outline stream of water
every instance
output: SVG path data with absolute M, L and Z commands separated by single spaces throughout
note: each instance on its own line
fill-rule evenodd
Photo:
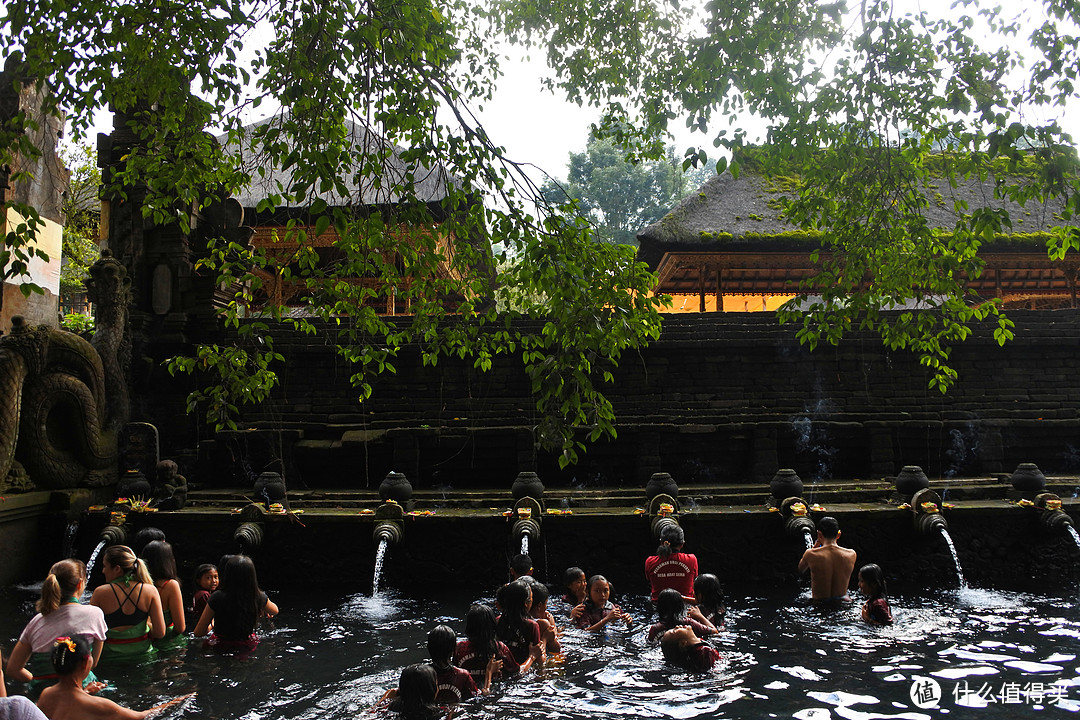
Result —
M 376 553 L 373 575 L 373 579 L 372 596 L 378 595 L 381 576 L 386 554 L 389 544 L 388 540 L 384 538 L 380 540 Z
M 967 583 L 960 564 L 958 555 L 953 541 L 947 529 L 943 526 L 938 527 L 947 545 L 955 566 L 961 589 L 967 589 Z

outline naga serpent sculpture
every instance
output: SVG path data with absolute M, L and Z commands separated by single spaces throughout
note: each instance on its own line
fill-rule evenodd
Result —
M 13 318 L 11 334 L 0 339 L 0 480 L 4 480 L 19 462 L 34 483 L 40 489 L 63 489 L 81 486 L 109 484 L 115 480 L 118 451 L 118 433 L 128 418 L 127 384 L 124 370 L 129 348 L 126 319 L 129 282 L 124 267 L 105 250 L 92 268 L 86 289 L 95 305 L 96 325 L 93 345 L 74 334 L 44 326 L 29 328 L 20 317 Z

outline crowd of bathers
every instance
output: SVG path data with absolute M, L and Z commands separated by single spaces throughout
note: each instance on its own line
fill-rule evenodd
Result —
M 183 695 L 141 712 L 124 707 L 98 694 L 105 685 L 94 673 L 100 662 L 118 669 L 188 643 L 188 629 L 193 623 L 193 637 L 205 637 L 208 646 L 241 654 L 248 653 L 259 643 L 255 631 L 260 618 L 274 616 L 279 609 L 259 587 L 254 563 L 246 555 L 225 555 L 217 564 L 200 564 L 194 578 L 195 593 L 187 602 L 183 595 L 172 548 L 158 528 L 144 528 L 132 538 L 132 546 L 110 545 L 101 555 L 103 582 L 86 598 L 87 568 L 80 559 L 65 559 L 54 564 L 43 582 L 34 615 L 11 650 L 0 676 L 0 720 L 93 720 L 97 718 L 142 718 L 189 698 Z M 20 687 L 27 695 L 7 697 L 7 681 Z M 129 661 L 116 666 L 116 660 Z
M 193 634 L 211 648 L 246 655 L 257 646 L 256 628 L 261 618 L 276 616 L 278 608 L 259 587 L 254 562 L 245 555 L 225 555 L 217 565 L 200 564 L 193 579 L 195 594 L 185 603 L 171 547 L 160 530 L 146 528 L 133 538 L 132 546 L 112 545 L 102 553 L 103 583 L 84 602 L 88 570 L 79 559 L 65 559 L 53 565 L 42 585 L 36 611 L 7 658 L 6 680 L 24 685 L 37 704 L 22 696 L 0 699 L 0 719 L 92 720 L 96 718 L 142 718 L 187 699 L 185 695 L 140 712 L 125 708 L 97 694 L 104 685 L 93 673 L 100 660 L 149 658 L 157 651 L 188 643 L 188 614 L 194 622 Z M 612 586 L 602 574 L 587 575 L 580 567 L 570 567 L 564 572 L 561 602 L 549 603 L 553 589 L 533 577 L 532 560 L 520 554 L 510 561 L 510 580 L 496 591 L 495 604 L 473 603 L 465 617 L 463 638 L 445 623 L 430 630 L 427 641 L 430 662 L 403 668 L 397 686 L 386 692 L 375 707 L 410 718 L 440 717 L 445 707 L 490 692 L 493 681 L 512 680 L 561 653 L 563 628 L 568 625 L 594 633 L 613 626 L 634 627 L 634 618 L 611 600 Z M 644 561 L 656 620 L 647 631 L 648 642 L 658 644 L 666 661 L 691 671 L 709 671 L 721 657 L 709 640 L 724 628 L 726 612 L 721 584 L 715 574 L 699 573 L 697 556 L 684 551 L 685 534 L 677 523 L 662 526 L 657 551 Z M 810 570 L 812 597 L 816 600 L 846 600 L 856 552 L 838 545 L 839 529 L 834 518 L 821 518 L 817 542 L 800 558 L 800 570 Z M 862 609 L 863 620 L 876 624 L 892 623 L 882 571 L 877 565 L 865 565 L 859 571 L 859 589 L 868 597 Z M 0 671 L 0 692 L 8 694 Z
M 532 577 L 532 560 L 520 554 L 510 562 L 510 581 L 497 590 L 494 609 L 483 603 L 473 604 L 465 619 L 465 638 L 458 639 L 454 629 L 445 624 L 434 627 L 427 636 L 430 662 L 411 665 L 402 670 L 397 687 L 387 691 L 376 705 L 410 718 L 436 718 L 443 715 L 447 706 L 490 692 L 493 680 L 514 678 L 535 666 L 543 666 L 548 655 L 562 651 L 560 622 L 549 607 L 550 587 Z M 672 522 L 661 527 L 657 552 L 645 559 L 645 572 L 657 620 L 647 629 L 648 642 L 658 644 L 666 661 L 690 671 L 708 671 L 722 656 L 709 640 L 724 628 L 726 613 L 721 583 L 715 574 L 699 572 L 697 556 L 684 551 L 685 535 L 682 527 Z M 602 631 L 612 625 L 634 626 L 633 617 L 611 601 L 611 585 L 603 575 L 588 576 L 580 567 L 570 567 L 564 572 L 561 622 L 586 631 Z M 850 602 L 847 592 L 856 556 L 854 550 L 838 547 L 839 527 L 833 517 L 821 519 L 817 540 L 800 559 L 799 569 L 811 572 L 812 598 L 819 599 L 824 587 L 833 600 Z M 868 597 L 862 608 L 862 619 L 873 624 L 892 624 L 882 571 L 878 565 L 865 565 L 859 571 L 859 589 Z

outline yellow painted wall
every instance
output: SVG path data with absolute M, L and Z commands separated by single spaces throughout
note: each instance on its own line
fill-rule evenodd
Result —
M 781 305 L 793 297 L 792 295 L 724 295 L 723 300 L 723 312 L 753 312 L 774 311 Z M 661 308 L 661 312 L 680 313 L 699 313 L 700 296 L 696 294 L 677 294 L 671 296 L 672 300 L 670 305 Z M 705 298 L 705 312 L 716 312 L 716 294 L 707 294 Z
M 62 245 L 62 226 L 55 222 L 45 219 L 44 226 L 38 230 L 35 246 L 48 254 L 48 261 L 34 257 L 29 263 L 29 276 L 15 277 L 3 285 L 3 306 L 0 315 L 0 328 L 5 333 L 10 331 L 11 316 L 20 315 L 25 317 L 28 324 L 48 324 L 56 327 L 59 294 Z M 33 282 L 45 289 L 45 295 L 33 294 L 25 298 L 19 287 L 24 282 Z M 20 215 L 9 208 L 6 227 L 8 231 L 13 231 L 25 220 Z

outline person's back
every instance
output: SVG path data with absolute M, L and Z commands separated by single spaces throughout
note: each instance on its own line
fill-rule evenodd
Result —
M 837 521 L 831 517 L 823 517 L 818 524 L 818 540 L 813 547 L 805 552 L 799 564 L 799 572 L 811 571 L 811 593 L 813 601 L 849 601 L 848 590 L 856 560 L 856 551 L 841 547 L 837 543 L 840 533 Z

